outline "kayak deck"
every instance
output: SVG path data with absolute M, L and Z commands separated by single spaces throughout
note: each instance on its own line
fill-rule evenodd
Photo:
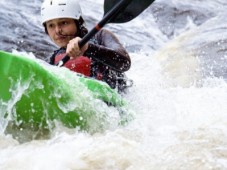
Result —
M 56 121 L 61 123 L 65 126 L 71 128 L 79 127 L 81 129 L 87 129 L 96 122 L 98 127 L 101 126 L 108 116 L 108 107 L 110 106 L 116 108 L 119 113 L 119 123 L 127 121 L 128 114 L 126 110 L 127 106 L 126 102 L 116 91 L 112 89 L 105 83 L 76 74 L 64 68 L 57 68 L 51 69 L 55 66 L 46 66 L 30 58 L 9 53 L 0 50 L 0 101 L 2 105 L 0 104 L 1 111 L 0 118 L 12 121 L 21 126 L 27 126 L 43 128 L 54 128 Z M 61 69 L 61 72 L 64 72 L 62 76 L 56 75 L 60 73 L 55 73 L 54 69 Z

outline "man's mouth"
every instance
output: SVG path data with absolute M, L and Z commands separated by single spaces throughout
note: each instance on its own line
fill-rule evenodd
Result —
M 54 39 L 59 40 L 63 40 L 67 38 L 66 36 L 58 36 Z

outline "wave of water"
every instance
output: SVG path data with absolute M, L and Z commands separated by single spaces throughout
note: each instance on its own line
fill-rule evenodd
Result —
M 140 169 L 149 170 L 180 169 L 184 170 L 195 169 L 227 169 L 227 163 L 227 114 L 227 87 L 226 78 L 227 70 L 226 21 L 227 15 L 226 10 L 227 2 L 223 0 L 216 0 L 212 1 L 204 0 L 183 1 L 177 0 L 166 1 L 162 0 L 157 0 L 149 9 L 131 22 L 123 24 L 110 24 L 106 27 L 116 33 L 128 50 L 132 59 L 132 66 L 127 75 L 134 80 L 134 85 L 124 97 L 128 100 L 132 107 L 136 112 L 136 118 L 126 127 L 95 134 L 84 133 L 59 127 L 48 140 L 34 140 L 24 143 L 20 143 L 9 135 L 0 134 L 0 169 L 25 169 L 53 169 L 60 170 L 72 169 L 85 170 L 89 169 L 128 170 L 136 170 Z M 20 51 L 32 52 L 39 58 L 44 58 L 52 51 L 48 48 L 49 40 L 42 31 L 37 17 L 41 0 L 28 0 L 16 6 L 12 5 L 14 0 L 0 2 L 2 8 L 0 12 L 1 21 L 4 21 L 0 28 L 5 33 L 0 35 L 1 41 L 1 49 L 9 51 L 13 49 Z M 102 1 L 85 0 L 81 3 L 90 27 L 102 17 Z M 36 51 L 37 48 L 44 50 L 42 54 Z M 11 15 L 16 17 L 12 20 L 8 20 Z M 30 35 L 29 40 L 23 34 Z M 22 29 L 22 25 L 27 29 Z M 50 49 L 54 49 L 53 44 Z M 26 11 L 30 11 L 29 15 Z

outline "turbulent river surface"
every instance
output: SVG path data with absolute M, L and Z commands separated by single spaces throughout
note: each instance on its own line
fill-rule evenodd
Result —
M 4 133 L 4 129 L 0 129 L 0 170 L 47 170 L 51 169 L 56 170 L 189 170 L 193 169 L 200 170 L 214 169 L 219 170 L 227 169 L 227 54 L 227 0 L 156 0 L 148 9 L 135 19 L 127 23 L 119 24 L 108 24 L 105 28 L 114 32 L 127 49 L 132 59 L 132 68 L 126 73 L 129 78 L 133 79 L 134 84 L 124 96 L 136 113 L 135 119 L 126 126 L 104 131 L 105 132 L 92 134 L 77 131 L 73 132 L 60 127 L 54 131 L 50 138 L 34 139 L 22 142 L 17 140 L 10 134 Z M 14 51 L 33 55 L 40 59 L 46 60 L 56 48 L 44 32 L 40 22 L 40 10 L 41 0 L 0 0 L 0 50 L 11 52 Z M 90 29 L 103 17 L 103 0 L 82 0 L 81 5 L 88 29 Z

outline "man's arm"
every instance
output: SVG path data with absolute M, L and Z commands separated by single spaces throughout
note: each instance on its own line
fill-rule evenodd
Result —
M 89 42 L 88 48 L 85 53 L 85 54 L 93 59 L 102 63 L 110 67 L 114 70 L 121 72 L 124 72 L 130 69 L 131 63 L 130 57 L 125 49 L 114 34 L 109 31 L 103 29 L 97 33 L 94 38 L 95 38 L 97 42 L 93 43 Z

